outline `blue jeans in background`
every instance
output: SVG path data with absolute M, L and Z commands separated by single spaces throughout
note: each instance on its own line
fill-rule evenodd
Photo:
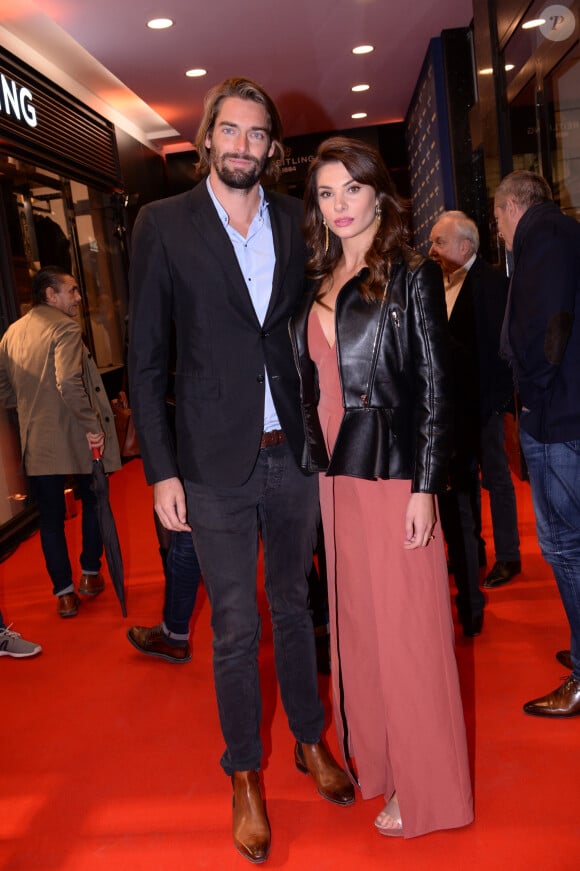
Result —
M 29 476 L 31 490 L 39 511 L 39 524 L 41 543 L 47 570 L 52 581 L 54 594 L 58 596 L 73 592 L 74 586 L 65 533 L 65 518 L 66 510 L 64 493 L 67 477 L 63 475 Z M 91 488 L 92 475 L 74 475 L 74 479 L 78 495 L 82 503 L 82 551 L 80 557 L 81 571 L 93 574 L 100 572 L 103 545 L 98 521 L 96 497 Z
M 580 440 L 562 443 L 546 444 L 537 441 L 520 428 L 520 442 L 527 465 L 530 480 L 538 540 L 542 554 L 552 568 L 571 629 L 571 652 L 574 679 L 580 680 Z
M 165 595 L 162 626 L 165 633 L 176 640 L 188 640 L 190 632 L 189 627 L 194 608 L 201 575 L 200 568 L 193 542 L 191 532 L 172 532 L 168 551 L 164 559 L 165 581 Z

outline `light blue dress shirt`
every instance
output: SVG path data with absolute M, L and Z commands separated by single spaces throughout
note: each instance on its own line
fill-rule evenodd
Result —
M 264 323 L 271 296 L 274 271 L 276 261 L 268 204 L 265 200 L 263 189 L 259 188 L 260 201 L 259 206 L 245 237 L 229 224 L 229 216 L 214 194 L 208 177 L 206 181 L 208 191 L 233 247 L 257 317 L 260 324 Z M 273 401 L 268 377 L 266 371 L 265 386 L 264 431 L 279 429 L 280 425 Z

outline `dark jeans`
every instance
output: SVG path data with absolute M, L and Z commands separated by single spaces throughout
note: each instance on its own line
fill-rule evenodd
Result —
M 324 718 L 322 705 L 318 695 L 316 658 L 312 618 L 307 605 L 308 591 L 307 578 L 312 566 L 319 510 L 317 476 L 305 476 L 299 470 L 287 444 L 260 450 L 254 471 L 246 483 L 238 487 L 210 488 L 185 481 L 189 520 L 212 611 L 214 677 L 221 726 L 227 748 L 220 763 L 228 775 L 237 770 L 259 769 L 262 758 L 260 731 L 262 711 L 258 667 L 258 654 L 261 626 L 257 603 L 257 565 L 260 535 L 263 541 L 265 585 L 272 620 L 276 669 L 283 702 L 293 736 L 300 742 L 315 743 L 320 739 Z
M 489 491 L 491 516 L 494 541 L 495 559 L 501 561 L 520 561 L 520 545 L 518 529 L 517 510 L 515 491 L 511 477 L 505 445 L 504 414 L 492 414 L 482 427 L 481 436 L 481 458 L 482 486 Z
M 73 591 L 74 587 L 65 534 L 65 500 L 64 491 L 67 477 L 63 475 L 47 475 L 29 477 L 32 494 L 38 506 L 41 543 L 45 559 L 46 567 L 52 581 L 54 595 L 60 595 Z M 98 522 L 96 498 L 91 488 L 92 475 L 76 475 L 74 478 L 78 494 L 82 503 L 82 551 L 80 557 L 81 571 L 89 573 L 96 573 L 100 571 L 103 546 Z
M 571 630 L 571 652 L 574 678 L 580 681 L 580 440 L 563 443 L 545 444 L 537 441 L 520 428 L 520 441 L 528 469 L 535 515 L 538 540 L 542 554 L 552 568 Z
M 439 495 L 439 507 L 442 530 L 447 543 L 449 560 L 451 564 L 457 589 L 456 603 L 460 622 L 464 623 L 476 620 L 482 615 L 485 603 L 485 597 L 479 586 L 480 566 L 479 556 L 480 504 L 480 486 L 477 462 L 474 457 L 471 463 L 466 462 L 461 464 L 461 473 L 451 477 L 451 489 Z

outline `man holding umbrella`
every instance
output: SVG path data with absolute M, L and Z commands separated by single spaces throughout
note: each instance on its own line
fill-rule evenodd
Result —
M 34 276 L 32 284 L 32 306 L 29 312 L 9 327 L 0 343 L 0 402 L 6 407 L 16 407 L 18 412 L 23 462 L 38 509 L 41 541 L 47 569 L 52 581 L 59 616 L 65 618 L 77 615 L 80 600 L 75 591 L 64 529 L 65 513 L 65 477 L 73 474 L 82 504 L 82 552 L 80 556 L 81 574 L 78 591 L 83 596 L 97 596 L 105 587 L 100 571 L 103 546 L 92 479 L 93 463 L 91 450 L 96 449 L 101 456 L 106 473 L 119 469 L 121 464 L 112 411 L 96 365 L 82 339 L 80 327 L 76 320 L 81 298 L 75 278 L 62 267 L 50 266 L 42 269 Z

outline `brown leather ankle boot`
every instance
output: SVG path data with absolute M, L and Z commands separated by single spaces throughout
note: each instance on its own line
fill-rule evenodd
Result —
M 311 774 L 317 786 L 319 794 L 327 800 L 339 805 L 344 806 L 352 804 L 355 799 L 354 788 L 347 775 L 334 759 L 321 740 L 315 744 L 309 744 L 296 742 L 295 749 L 295 763 L 298 770 L 305 774 Z
M 232 776 L 233 794 L 233 841 L 236 848 L 244 857 L 253 863 L 260 863 L 266 860 L 269 853 L 271 836 L 269 824 L 261 795 L 258 772 L 254 770 L 234 772 Z

